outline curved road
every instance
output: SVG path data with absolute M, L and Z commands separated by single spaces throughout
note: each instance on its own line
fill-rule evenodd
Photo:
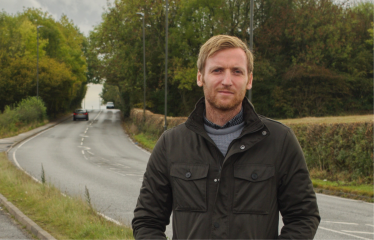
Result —
M 90 111 L 90 121 L 76 121 L 68 120 L 20 144 L 9 153 L 9 158 L 31 175 L 40 180 L 41 174 L 41 165 L 43 165 L 47 181 L 51 182 L 69 195 L 84 195 L 85 185 L 89 190 L 91 200 L 97 210 L 107 216 L 130 226 L 144 171 L 150 154 L 136 146 L 128 137 L 121 127 L 120 112 L 115 110 Z M 320 194 L 317 195 L 322 220 L 315 239 L 373 239 L 374 235 L 373 210 L 373 204 Z M 171 237 L 171 226 L 167 227 L 167 235 Z

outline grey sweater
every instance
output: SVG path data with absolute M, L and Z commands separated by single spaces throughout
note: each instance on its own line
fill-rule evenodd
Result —
M 222 129 L 215 129 L 211 127 L 204 123 L 204 127 L 206 131 L 209 136 L 215 143 L 223 155 L 224 157 L 226 154 L 230 143 L 240 135 L 244 127 L 245 123 L 243 121 L 242 123 L 229 127 Z

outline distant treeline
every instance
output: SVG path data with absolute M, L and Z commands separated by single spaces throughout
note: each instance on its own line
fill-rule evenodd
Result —
M 37 26 L 43 26 L 39 28 L 39 96 L 45 102 L 47 109 L 49 115 L 65 111 L 80 105 L 86 91 L 87 74 L 86 59 L 84 55 L 84 48 L 87 44 L 87 40 L 73 23 L 64 14 L 59 21 L 54 20 L 51 15 L 38 9 L 27 9 L 23 12 L 14 15 L 8 14 L 4 11 L 0 12 L 0 112 L 4 110 L 6 105 L 13 105 L 18 103 L 23 99 L 37 95 L 37 80 L 36 76 L 37 56 Z
M 294 117 L 357 114 L 372 111 L 373 105 L 373 2 L 356 2 L 350 5 L 350 1 L 316 0 L 256 0 L 254 12 L 254 50 L 255 60 L 254 69 L 253 102 L 258 112 L 273 118 L 290 118 Z M 156 113 L 164 113 L 165 29 L 165 0 L 116 0 L 103 15 L 103 21 L 90 33 L 88 57 L 89 81 L 98 82 L 105 80 L 103 98 L 107 101 L 115 101 L 128 116 L 132 107 L 142 107 L 143 99 L 143 60 L 142 19 L 136 12 L 145 12 L 146 75 L 147 79 L 146 96 L 146 108 Z M 187 116 L 194 107 L 195 102 L 203 95 L 202 89 L 196 86 L 196 62 L 200 46 L 213 35 L 226 34 L 237 36 L 249 45 L 250 33 L 250 0 L 176 0 L 169 2 L 169 51 L 168 74 L 168 115 L 173 116 Z

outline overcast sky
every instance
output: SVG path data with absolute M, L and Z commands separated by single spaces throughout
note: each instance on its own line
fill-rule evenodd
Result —
M 24 7 L 29 8 L 27 7 L 41 8 L 44 12 L 46 11 L 50 14 L 57 20 L 59 20 L 62 14 L 66 14 L 68 18 L 73 20 L 74 24 L 78 26 L 81 32 L 88 36 L 90 30 L 93 30 L 93 26 L 99 24 L 101 21 L 101 15 L 104 11 L 103 8 L 107 8 L 107 0 L 0 0 L 0 10 L 3 10 L 8 13 L 13 14 L 19 12 L 23 12 Z M 108 0 L 113 4 L 114 0 Z

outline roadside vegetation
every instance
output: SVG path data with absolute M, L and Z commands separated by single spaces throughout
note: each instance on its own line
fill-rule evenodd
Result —
M 317 118 L 305 118 L 279 121 L 286 124 L 292 128 L 299 140 L 304 152 L 314 187 L 315 187 L 317 192 L 374 202 L 373 179 L 373 115 L 365 116 L 353 116 L 335 117 Z M 136 143 L 150 151 L 153 149 L 162 131 L 162 124 L 151 124 L 156 117 L 162 118 L 162 116 L 158 116 L 147 111 L 146 118 L 146 124 L 141 124 L 142 111 L 133 110 L 131 117 L 126 119 L 123 126 L 130 137 L 132 137 Z M 181 118 L 179 124 L 186 120 Z
M 89 196 L 89 191 L 86 187 L 85 194 L 85 198 L 77 197 L 66 197 L 55 187 L 46 181 L 45 176 L 49 174 L 41 170 L 40 180 L 44 179 L 44 184 L 38 183 L 12 164 L 7 158 L 5 153 L 0 153 L 0 193 L 3 195 L 26 215 L 42 228 L 58 239 L 133 239 L 132 230 L 127 227 L 118 225 L 105 219 L 101 216 L 97 214 Z
M 57 22 L 52 15 L 39 9 L 29 8 L 25 8 L 23 11 L 16 14 L 9 14 L 3 10 L 0 10 L 0 34 L 1 38 L 0 45 L 0 111 L 3 112 L 6 106 L 12 106 L 31 96 L 37 96 L 36 68 L 38 59 L 39 68 L 38 75 L 39 98 L 44 102 L 49 117 L 55 117 L 59 114 L 79 106 L 85 96 L 87 80 L 86 74 L 87 70 L 85 54 L 85 47 L 88 41 L 74 24 L 66 15 L 62 15 Z M 39 51 L 39 58 L 37 58 L 37 48 Z M 39 46 L 37 43 L 37 38 L 39 38 Z
M 22 100 L 15 106 L 5 106 L 5 109 L 3 113 L 0 112 L 0 138 L 4 138 L 13 136 L 30 130 L 43 125 L 48 122 L 46 111 L 46 107 L 44 103 L 41 99 L 37 99 L 37 97 L 29 97 Z

